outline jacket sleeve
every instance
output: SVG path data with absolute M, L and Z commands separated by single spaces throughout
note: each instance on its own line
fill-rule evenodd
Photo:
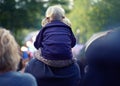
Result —
M 73 48 L 76 44 L 76 39 L 71 29 L 71 47 Z
M 35 42 L 34 43 L 34 47 L 37 49 L 39 49 L 42 45 L 41 41 L 42 43 L 42 35 L 43 29 L 41 29 L 36 38 Z

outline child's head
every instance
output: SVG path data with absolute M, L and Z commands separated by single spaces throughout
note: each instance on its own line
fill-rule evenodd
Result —
M 70 20 L 66 17 L 65 16 L 65 12 L 63 8 L 62 9 L 61 5 L 56 5 L 52 6 L 48 7 L 48 8 L 46 12 L 46 18 L 43 19 L 41 23 L 42 26 L 46 26 L 45 25 L 53 20 L 59 20 L 68 25 L 69 26 L 71 26 L 71 24 Z
M 54 20 L 58 20 L 62 21 L 62 20 L 65 16 L 65 12 L 63 8 L 59 5 L 53 5 L 55 6 L 51 6 L 47 9 L 46 14 L 46 18 L 50 20 L 48 21 Z

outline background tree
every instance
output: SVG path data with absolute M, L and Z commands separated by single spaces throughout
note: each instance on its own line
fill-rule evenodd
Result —
M 74 30 L 74 31 L 77 35 L 79 31 L 80 37 L 80 41 L 81 43 L 85 43 L 89 37 L 93 34 L 97 32 L 106 30 L 111 29 L 115 27 L 116 27 L 120 26 L 120 10 L 119 12 L 120 1 L 118 0 L 74 0 L 74 6 L 73 11 L 70 12 L 70 14 L 68 14 L 68 16 L 72 22 L 72 26 Z
M 21 42 L 22 39 L 23 41 L 24 34 L 28 32 L 28 30 L 23 30 L 26 28 L 31 30 L 32 28 L 37 29 L 41 27 L 41 21 L 44 16 L 45 11 L 48 6 L 55 4 L 60 4 L 64 6 L 66 8 L 67 12 L 69 12 L 69 8 L 68 7 L 70 6 L 71 0 L 0 0 L 0 26 L 3 27 L 10 29 L 18 40 L 17 41 Z M 23 31 L 24 33 L 22 33 Z
M 118 0 L 0 0 L 0 26 L 3 27 L 7 28 L 11 30 L 15 36 L 17 40 L 20 43 L 23 39 L 26 33 L 27 33 L 30 31 L 36 30 L 40 28 L 41 26 L 40 24 L 42 19 L 43 19 L 46 8 L 51 5 L 56 4 L 60 4 L 63 6 L 67 13 L 67 17 L 71 20 L 72 24 L 72 27 L 75 34 L 78 39 L 78 42 L 83 43 L 85 43 L 90 36 L 95 33 L 101 31 L 110 29 L 114 27 L 120 26 L 120 10 L 119 12 L 120 1 Z

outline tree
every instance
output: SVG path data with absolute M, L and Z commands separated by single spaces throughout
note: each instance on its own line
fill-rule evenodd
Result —
M 38 23 L 36 22 L 39 22 L 42 18 L 47 7 L 53 4 L 61 4 L 65 6 L 67 4 L 68 7 L 69 0 L 63 0 L 65 1 L 59 0 L 0 0 L 0 25 L 7 28 L 11 29 L 11 30 L 15 28 L 23 28 L 27 27 L 28 28 L 32 27 L 36 27 Z M 40 26 L 40 23 L 39 24 Z
M 89 23 L 91 22 L 90 19 L 89 13 L 90 7 L 90 3 L 89 5 L 90 1 L 88 0 L 76 0 L 74 1 L 74 5 L 73 9 L 70 14 L 67 15 L 70 19 L 72 22 L 72 26 L 74 33 L 78 36 L 76 37 L 80 36 L 78 40 L 82 43 L 85 43 L 88 38 L 93 32 L 92 31 Z
M 91 18 L 93 18 L 94 24 L 98 25 L 102 27 L 102 29 L 107 29 L 105 28 L 109 29 L 115 27 L 116 25 L 120 25 L 120 16 L 119 18 L 120 12 L 118 6 L 120 6 L 120 1 L 118 0 L 97 0 L 97 2 L 93 2 L 92 5 Z M 98 20 L 99 20 L 99 22 L 95 22 Z
M 81 30 L 80 31 L 80 42 L 85 43 L 90 36 L 97 32 L 106 30 L 111 29 L 117 26 L 120 26 L 120 16 L 119 18 L 120 12 L 119 10 L 120 2 L 119 0 L 75 0 L 74 2 L 75 4 L 73 9 L 75 9 L 69 14 L 68 15 L 68 16 L 72 22 L 72 26 L 75 33 L 77 34 L 77 31 Z
M 25 28 L 29 29 L 34 28 L 39 28 L 41 27 L 41 23 L 40 23 L 42 19 L 44 16 L 45 11 L 48 6 L 55 4 L 59 4 L 63 5 L 64 9 L 65 7 L 68 13 L 69 12 L 69 8 L 68 8 L 70 5 L 71 0 L 0 0 L 0 26 L 3 27 L 4 27 L 11 30 L 15 36 L 15 37 L 19 37 L 16 39 L 20 40 L 18 39 L 24 38 L 16 35 L 23 31 L 20 31 Z M 22 33 L 21 34 L 22 36 Z

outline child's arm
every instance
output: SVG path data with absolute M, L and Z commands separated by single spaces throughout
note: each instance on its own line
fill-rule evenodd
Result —
M 38 34 L 34 43 L 34 47 L 37 49 L 39 49 L 42 45 L 41 41 L 42 43 L 42 37 L 43 29 L 41 29 L 41 30 Z
M 73 48 L 76 44 L 76 39 L 71 29 L 71 47 Z

